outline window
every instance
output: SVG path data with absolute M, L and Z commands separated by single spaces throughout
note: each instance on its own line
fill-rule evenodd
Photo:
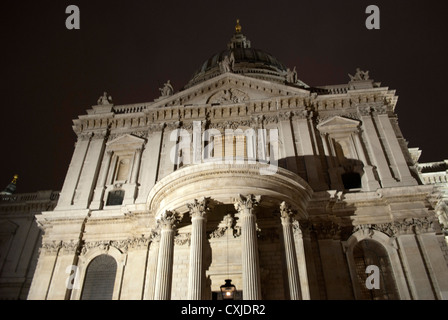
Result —
M 81 299 L 82 300 L 112 300 L 117 268 L 117 264 L 114 258 L 109 255 L 103 254 L 93 259 L 88 266 L 86 272 Z
M 224 156 L 225 158 L 238 159 L 243 159 L 247 158 L 247 140 L 245 134 L 232 134 L 230 135 L 217 135 L 213 136 L 213 144 L 212 157 L 220 158 Z
M 124 190 L 114 190 L 109 192 L 106 203 L 106 206 L 120 205 L 123 203 L 124 195 L 125 194 Z
M 344 187 L 344 189 L 348 190 L 349 189 L 354 189 L 361 188 L 362 186 L 361 181 L 361 177 L 359 173 L 353 172 L 346 172 L 341 175 L 342 180 Z
M 385 248 L 377 242 L 373 240 L 362 240 L 353 248 L 353 255 L 355 263 L 356 273 L 360 287 L 360 292 L 361 294 L 360 299 L 367 300 L 390 300 L 399 299 L 398 293 L 389 257 Z M 379 278 L 380 284 L 379 289 L 368 289 L 365 284 L 367 278 L 369 274 L 365 272 L 368 265 L 374 265 L 378 267 L 380 273 Z

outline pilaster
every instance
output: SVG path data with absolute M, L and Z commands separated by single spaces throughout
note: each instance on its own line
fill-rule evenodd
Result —
M 284 201 L 280 205 L 280 216 L 283 232 L 284 249 L 286 261 L 286 267 L 288 276 L 288 280 L 289 294 L 291 300 L 301 300 L 300 283 L 296 251 L 293 233 L 292 224 L 292 219 L 294 216 L 294 214 L 290 207 Z

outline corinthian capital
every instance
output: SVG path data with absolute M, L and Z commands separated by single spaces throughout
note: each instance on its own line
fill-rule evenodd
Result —
M 256 207 L 257 206 L 258 206 L 261 200 L 261 196 L 259 195 L 255 196 L 252 194 L 245 196 L 239 194 L 235 201 L 234 205 L 236 210 L 241 213 L 241 212 L 245 212 L 250 211 Z
M 290 205 L 283 201 L 280 205 L 280 216 L 282 223 L 290 223 L 295 214 L 295 212 L 291 209 Z
M 191 217 L 205 217 L 209 210 L 208 204 L 210 199 L 209 197 L 205 197 L 200 200 L 194 199 L 194 203 L 188 203 L 187 206 L 189 210 Z
M 161 214 L 157 222 L 162 229 L 172 229 L 176 224 L 180 222 L 181 218 L 179 214 L 175 212 L 167 210 L 165 212 Z

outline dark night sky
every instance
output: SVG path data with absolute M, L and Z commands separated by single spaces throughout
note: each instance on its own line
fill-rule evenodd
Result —
M 33 192 L 39 190 L 60 190 L 71 159 L 76 137 L 72 130 L 72 120 L 85 113 L 105 90 L 112 95 L 115 105 L 151 101 L 159 95 L 158 88 L 169 78 L 177 90 L 184 86 L 197 68 L 214 53 L 224 49 L 233 32 L 236 18 L 240 19 L 244 34 L 251 40 L 253 47 L 269 52 L 289 67 L 297 67 L 299 79 L 310 85 L 346 84 L 357 67 L 370 71 L 371 78 L 396 91 L 399 97 L 396 110 L 402 131 L 410 147 L 419 147 L 423 152 L 420 163 L 448 159 L 447 107 L 446 100 L 448 67 L 447 36 L 448 32 L 447 11 L 443 1 L 367 1 L 363 0 L 291 1 L 156 1 L 85 1 L 37 0 L 2 3 L 1 34 L 2 111 L 0 128 L 2 140 L 0 189 L 5 187 L 16 172 L 20 175 L 17 192 Z M 65 26 L 65 8 L 72 3 L 80 7 L 81 30 L 67 30 Z M 365 8 L 375 3 L 381 11 L 381 30 L 367 30 Z

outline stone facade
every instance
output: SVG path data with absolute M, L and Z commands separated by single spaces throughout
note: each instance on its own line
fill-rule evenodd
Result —
M 59 192 L 47 191 L 40 191 L 35 193 L 19 194 L 0 194 L 0 299 L 18 299 L 23 300 L 27 299 L 28 293 L 36 266 L 38 256 L 41 245 L 42 233 L 36 222 L 35 215 L 39 214 L 43 211 L 53 210 L 56 205 L 59 196 Z
M 43 230 L 42 245 L 28 299 L 216 299 L 225 279 L 231 279 L 241 299 L 448 299 L 448 262 L 444 230 L 446 230 L 446 178 L 439 186 L 425 181 L 415 157 L 415 150 L 409 150 L 397 123 L 395 92 L 370 79 L 368 73 L 357 70 L 347 84 L 311 88 L 297 79 L 297 75 L 265 52 L 253 49 L 239 28 L 226 49 L 206 61 L 187 85 L 178 92 L 161 88 L 162 96 L 153 102 L 129 105 L 113 105 L 107 94 L 72 124 L 78 138 L 57 205 L 36 215 L 37 224 Z M 380 289 L 366 289 L 366 267 L 374 264 L 380 272 Z M 94 290 L 90 279 L 96 270 L 105 270 L 102 289 Z

